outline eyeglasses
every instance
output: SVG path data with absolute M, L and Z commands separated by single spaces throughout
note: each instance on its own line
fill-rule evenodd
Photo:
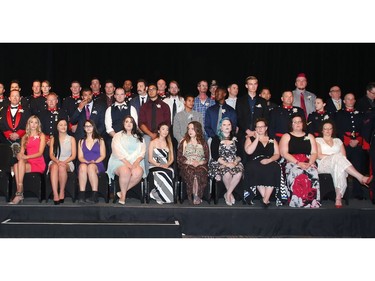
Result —
M 304 122 L 302 121 L 294 121 L 291 123 L 296 124 L 300 124 Z
M 368 91 L 370 92 L 368 93 L 372 93 L 370 94 L 375 95 L 375 92 Z

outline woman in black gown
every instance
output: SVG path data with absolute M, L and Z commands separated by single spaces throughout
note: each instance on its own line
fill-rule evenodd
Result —
M 280 164 L 276 162 L 280 157 L 279 147 L 277 141 L 268 137 L 267 132 L 268 128 L 266 119 L 261 118 L 256 121 L 255 128 L 255 133 L 254 137 L 247 137 L 245 143 L 244 149 L 249 156 L 245 168 L 245 184 L 244 199 L 248 204 L 252 204 L 252 200 L 256 195 L 257 189 L 262 197 L 261 203 L 263 207 L 268 207 L 270 203 L 269 199 L 274 189 L 276 189 L 276 206 L 282 205 L 282 200 L 286 200 L 287 198 L 286 188 Z

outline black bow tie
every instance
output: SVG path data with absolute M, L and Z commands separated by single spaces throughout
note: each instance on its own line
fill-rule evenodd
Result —
M 18 109 L 18 106 L 11 106 L 11 109 Z

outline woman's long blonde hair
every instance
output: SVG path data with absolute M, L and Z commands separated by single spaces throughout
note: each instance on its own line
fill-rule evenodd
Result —
M 39 118 L 35 115 L 31 115 L 27 121 L 26 128 L 26 132 L 23 138 L 24 142 L 25 146 L 26 145 L 31 134 L 31 130 L 30 125 L 32 119 L 36 119 L 38 124 L 38 126 L 36 130 L 38 135 L 40 135 L 42 132 L 41 126 L 41 122 Z

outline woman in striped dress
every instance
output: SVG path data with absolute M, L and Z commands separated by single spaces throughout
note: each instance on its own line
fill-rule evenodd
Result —
M 150 197 L 155 200 L 158 204 L 169 203 L 173 203 L 173 187 L 174 171 L 171 166 L 174 161 L 173 146 L 170 134 L 169 133 L 169 126 L 163 122 L 158 125 L 158 137 L 150 142 L 150 146 L 148 151 L 149 155 L 149 159 L 150 167 L 148 176 L 150 187 Z

